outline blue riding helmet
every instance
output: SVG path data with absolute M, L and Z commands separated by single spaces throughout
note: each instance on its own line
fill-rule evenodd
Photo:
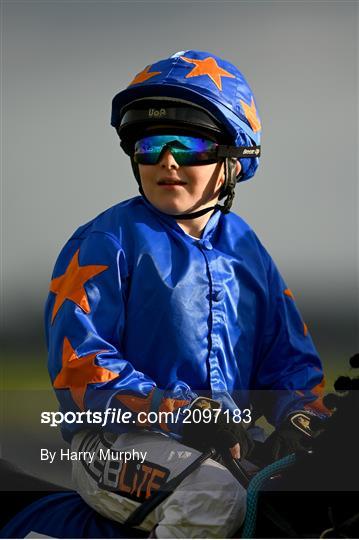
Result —
M 191 50 L 177 52 L 168 58 L 146 66 L 144 70 L 138 73 L 126 89 L 118 93 L 113 99 L 112 108 L 111 125 L 115 127 L 121 136 L 119 129 L 129 109 L 141 109 L 141 101 L 152 99 L 159 105 L 146 109 L 146 121 L 159 124 L 169 123 L 186 125 L 216 131 L 224 131 L 228 138 L 231 149 L 226 157 L 236 157 L 240 162 L 242 167 L 241 176 L 236 179 L 242 181 L 253 177 L 259 164 L 261 124 L 253 94 L 242 73 L 231 63 L 207 52 Z M 174 117 L 170 110 L 174 111 L 173 102 L 181 103 L 180 114 Z M 186 111 L 186 106 L 190 107 L 195 114 L 194 121 L 190 113 L 187 120 L 183 121 Z M 139 121 L 144 119 L 143 114 Z

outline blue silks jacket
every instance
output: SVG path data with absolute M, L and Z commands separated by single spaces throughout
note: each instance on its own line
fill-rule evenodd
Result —
M 272 260 L 251 228 L 238 215 L 216 211 L 208 222 L 201 239 L 192 238 L 181 229 L 173 218 L 160 212 L 140 196 L 114 206 L 77 230 L 63 248 L 55 265 L 45 314 L 50 374 L 62 411 L 103 411 L 110 407 L 132 412 L 135 418 L 139 411 L 175 411 L 185 406 L 198 395 L 208 395 L 220 400 L 224 409 L 251 407 L 254 418 L 263 414 L 272 425 L 276 425 L 291 411 L 315 406 L 319 401 L 318 391 L 323 385 L 322 367 L 309 333 L 296 307 L 292 293 L 287 287 Z M 175 421 L 146 427 L 160 429 L 179 438 L 181 431 L 181 414 Z M 87 425 L 67 422 L 61 426 L 66 440 Z M 106 430 L 121 432 L 139 428 L 136 424 L 106 424 Z

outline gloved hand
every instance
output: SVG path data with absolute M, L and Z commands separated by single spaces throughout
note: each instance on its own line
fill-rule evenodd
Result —
M 263 449 L 268 459 L 272 462 L 292 453 L 300 451 L 307 451 L 311 448 L 313 439 L 319 435 L 323 429 L 324 420 L 313 413 L 308 411 L 297 411 L 290 414 L 283 422 L 268 438 L 263 444 Z
M 230 414 L 225 414 L 217 411 L 220 409 L 220 403 L 209 398 L 199 397 L 191 404 L 190 408 L 191 414 L 188 418 L 188 422 L 183 422 L 183 444 L 194 448 L 202 452 L 207 450 L 212 447 L 216 449 L 220 453 L 234 448 L 239 442 L 239 449 L 238 447 L 232 452 L 232 456 L 238 458 L 244 458 L 251 451 L 253 444 L 251 437 L 243 426 L 241 422 L 235 422 Z M 206 412 L 209 408 L 210 412 Z M 205 414 L 202 412 L 206 410 Z

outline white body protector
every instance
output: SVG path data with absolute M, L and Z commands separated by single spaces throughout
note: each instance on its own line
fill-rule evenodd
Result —
M 99 435 L 82 432 L 74 437 L 71 450 L 84 452 L 90 448 L 95 457 L 91 463 L 80 460 L 73 462 L 73 480 L 75 488 L 86 502 L 99 513 L 108 518 L 123 523 L 141 503 L 135 500 L 138 494 L 154 489 L 176 476 L 198 457 L 200 453 L 159 432 L 142 431 L 118 435 L 110 434 Z M 212 459 L 208 459 L 185 479 L 176 490 L 145 519 L 140 528 L 150 532 L 156 526 L 155 534 L 159 538 L 222 538 L 231 537 L 244 521 L 246 506 L 246 491 L 226 468 Z M 138 456 L 137 465 L 127 460 L 127 455 Z

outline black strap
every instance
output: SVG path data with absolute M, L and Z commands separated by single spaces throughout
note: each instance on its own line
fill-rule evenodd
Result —
M 182 219 L 180 220 L 187 219 L 193 219 L 201 216 L 211 211 L 219 208 L 219 204 L 214 206 L 210 207 L 191 213 L 174 215 L 175 214 L 167 214 L 165 215 L 169 215 L 177 220 L 178 219 Z
M 214 457 L 216 453 L 214 449 L 210 449 L 209 451 L 202 454 L 183 471 L 164 485 L 160 491 L 156 492 L 134 511 L 124 523 L 125 526 L 135 527 L 139 526 L 150 513 L 167 498 L 168 498 L 184 479 L 201 465 L 208 459 Z
M 219 145 L 217 149 L 217 156 L 219 159 L 228 157 L 239 158 L 247 158 L 260 157 L 261 153 L 261 146 L 245 146 L 237 147 L 225 145 Z
M 227 196 L 223 204 L 216 207 L 224 213 L 228 213 L 232 205 L 235 194 L 235 190 L 236 182 L 240 180 L 236 176 L 236 158 L 224 158 L 224 166 L 225 182 L 223 188 L 223 196 Z

